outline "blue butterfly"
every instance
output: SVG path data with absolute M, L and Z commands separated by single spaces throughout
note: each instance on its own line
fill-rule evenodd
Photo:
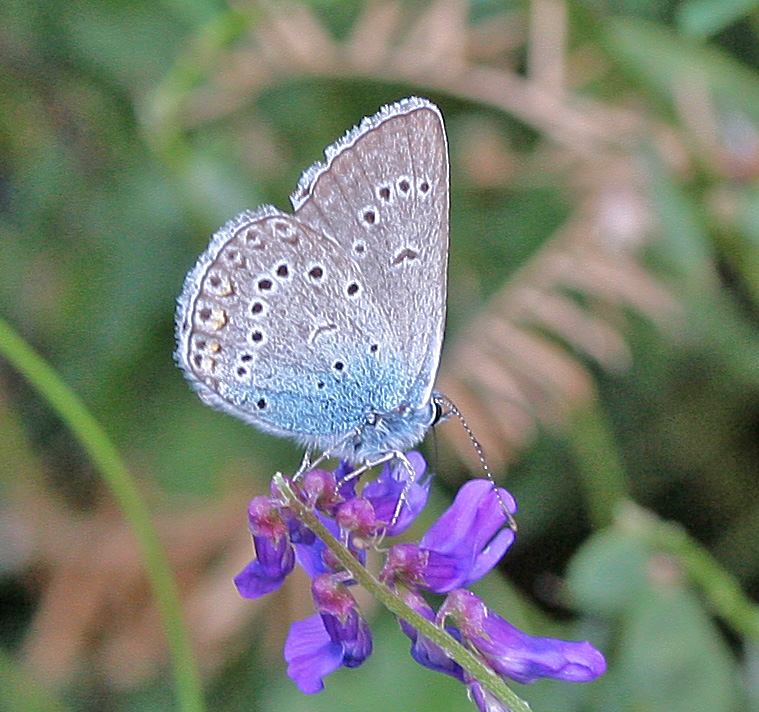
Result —
M 421 441 L 448 401 L 433 389 L 444 335 L 449 225 L 449 170 L 446 134 L 440 110 L 427 100 L 412 97 L 384 107 L 325 150 L 326 160 L 305 170 L 291 199 L 294 211 L 291 215 L 268 205 L 241 214 L 218 231 L 185 280 L 176 315 L 177 362 L 204 402 L 274 435 L 292 437 L 307 448 L 367 467 L 400 455 Z

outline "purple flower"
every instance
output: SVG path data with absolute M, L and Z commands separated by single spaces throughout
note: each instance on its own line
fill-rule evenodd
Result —
M 409 472 L 404 463 L 396 461 L 385 465 L 377 479 L 364 487 L 362 497 L 371 503 L 378 521 L 382 522 L 386 527 L 386 536 L 395 536 L 406 530 L 413 522 L 426 505 L 432 478 L 422 479 L 426 470 L 426 462 L 420 453 L 413 451 L 407 453 L 406 457 L 414 472 Z M 397 518 L 393 521 L 399 500 L 402 496 L 404 501 Z
M 511 495 L 500 487 L 497 491 L 490 481 L 481 479 L 468 481 L 459 491 L 453 503 L 430 528 L 418 544 L 400 544 L 391 548 L 382 572 L 382 579 L 391 584 L 400 581 L 437 593 L 446 593 L 454 589 L 474 583 L 494 567 L 513 542 L 515 533 L 510 529 L 504 529 L 507 519 L 504 507 L 512 514 L 516 511 L 516 505 Z
M 324 688 L 323 678 L 342 666 L 351 668 L 360 666 L 372 652 L 372 639 L 368 624 L 358 610 L 355 600 L 348 590 L 335 576 L 323 574 L 312 581 L 312 592 L 318 614 L 307 619 L 292 624 L 285 645 L 284 656 L 288 664 L 288 674 L 302 692 L 312 694 L 320 691 Z
M 464 678 L 464 671 L 457 663 L 447 656 L 441 648 L 431 641 L 403 619 L 398 619 L 403 632 L 412 640 L 411 654 L 416 662 L 429 669 L 449 675 L 463 682 Z M 431 621 L 435 621 L 435 612 L 422 596 L 414 591 L 403 588 L 398 591 L 407 605 L 421 615 Z M 449 628 L 448 632 L 458 639 L 457 631 Z
M 594 680 L 606 671 L 606 663 L 603 655 L 588 642 L 575 642 L 543 637 L 534 637 L 527 635 L 487 608 L 482 600 L 469 591 L 459 589 L 449 593 L 438 614 L 438 622 L 449 618 L 459 631 L 463 640 L 477 651 L 495 672 L 524 684 L 531 683 L 546 677 L 575 682 L 582 682 Z
M 419 453 L 411 452 L 406 455 L 413 472 L 402 462 L 387 463 L 375 481 L 367 484 L 361 498 L 356 495 L 356 480 L 351 478 L 352 468 L 343 461 L 332 474 L 323 470 L 310 470 L 294 485 L 305 503 L 319 512 L 317 516 L 333 535 L 347 543 L 362 564 L 365 559 L 364 551 L 381 532 L 391 536 L 406 529 L 426 505 L 431 478 L 422 481 L 427 465 Z M 294 566 L 294 546 L 298 561 L 311 578 L 340 570 L 340 565 L 321 541 L 278 502 L 277 495 L 255 497 L 249 505 L 248 516 L 256 557 L 235 579 L 240 594 L 249 598 L 256 598 L 279 588 Z M 398 503 L 402 496 L 404 505 L 399 508 Z M 392 520 L 398 509 L 397 519 Z
M 288 526 L 278 507 L 270 497 L 261 496 L 253 499 L 248 508 L 249 527 L 252 535 L 256 557 L 234 580 L 241 596 L 254 599 L 278 589 L 294 567 L 295 557 L 288 533 Z
M 342 665 L 349 667 L 356 667 L 362 664 L 372 652 L 372 639 L 368 625 L 358 609 L 354 598 L 346 586 L 333 575 L 321 575 L 312 581 L 312 593 L 316 610 L 321 616 L 324 626 L 333 642 L 342 644 L 343 656 Z
M 341 565 L 322 541 L 315 537 L 308 538 L 300 537 L 304 543 L 296 543 L 295 548 L 297 561 L 311 579 L 325 573 L 333 573 L 342 569 Z M 324 526 L 337 538 L 341 538 L 340 529 L 336 521 L 322 515 L 317 515 Z M 349 546 L 361 564 L 366 561 L 366 551 L 357 551 L 352 545 Z
M 383 523 L 379 521 L 372 505 L 368 500 L 360 497 L 356 497 L 338 505 L 335 514 L 335 519 L 341 530 L 351 533 L 354 539 L 357 537 L 362 540 L 367 540 L 377 535 L 383 527 Z
M 338 491 L 338 480 L 334 474 L 323 470 L 316 469 L 308 472 L 303 476 L 300 482 L 300 490 L 306 502 L 312 507 L 325 512 L 332 511 L 344 499 Z
M 284 659 L 288 664 L 287 675 L 295 681 L 300 691 L 306 694 L 314 694 L 324 689 L 323 678 L 338 669 L 342 665 L 343 653 L 341 643 L 334 642 L 324 627 L 321 616 L 317 614 L 303 620 L 292 623 L 284 647 Z
M 466 681 L 469 697 L 477 706 L 481 712 L 513 712 L 506 705 L 497 698 L 477 680 L 467 675 Z
M 528 636 L 486 608 L 484 602 L 463 588 L 478 580 L 496 565 L 515 539 L 507 525 L 517 506 L 509 493 L 486 480 L 467 481 L 451 505 L 418 542 L 399 543 L 389 548 L 380 576 L 407 605 L 473 651 L 495 673 L 526 684 L 545 676 L 574 681 L 593 680 L 605 671 L 605 660 L 590 644 Z M 283 506 L 280 492 L 273 490 L 271 496 L 253 498 L 247 512 L 256 558 L 234 580 L 242 596 L 256 598 L 277 589 L 298 562 L 312 580 L 311 589 L 316 615 L 292 624 L 283 650 L 289 674 L 302 692 L 312 694 L 324 689 L 324 677 L 341 667 L 358 667 L 372 654 L 372 634 L 349 589 L 355 583 L 336 556 L 296 515 L 303 509 L 293 501 Z M 431 477 L 425 477 L 426 463 L 420 454 L 411 451 L 403 460 L 386 464 L 378 478 L 361 489 L 350 465 L 343 461 L 333 473 L 314 469 L 290 484 L 297 497 L 363 566 L 367 549 L 375 547 L 380 538 L 405 532 L 427 503 Z M 401 629 L 411 640 L 411 657 L 424 667 L 452 676 L 463 683 L 482 712 L 509 712 L 505 706 L 445 652 L 445 647 L 433 642 L 406 621 L 400 620 Z M 449 594 L 437 613 L 422 595 L 423 591 Z

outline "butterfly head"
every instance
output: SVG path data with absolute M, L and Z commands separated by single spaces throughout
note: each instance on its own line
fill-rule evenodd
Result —
M 385 455 L 392 452 L 405 452 L 411 449 L 422 440 L 435 420 L 438 409 L 433 399 L 420 407 L 414 407 L 407 403 L 403 403 L 391 411 L 384 413 L 372 413 L 367 415 L 366 420 L 351 433 L 336 443 L 329 444 L 310 441 L 303 444 L 322 448 L 332 457 L 348 460 L 355 464 L 363 464 L 378 461 Z

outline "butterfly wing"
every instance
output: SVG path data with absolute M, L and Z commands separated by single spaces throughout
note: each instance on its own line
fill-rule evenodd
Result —
M 291 199 L 299 219 L 339 243 L 343 251 L 371 281 L 376 311 L 383 317 L 377 321 L 391 330 L 382 337 L 401 356 L 404 399 L 415 408 L 429 402 L 439 362 L 445 323 L 449 221 L 449 172 L 447 142 L 440 109 L 424 99 L 412 97 L 382 108 L 325 151 L 327 161 L 306 171 Z M 368 329 L 379 314 L 364 312 L 360 323 Z
M 405 402 L 418 407 L 429 399 L 439 358 L 444 324 L 448 221 L 448 181 L 445 137 L 438 109 L 424 100 L 407 100 L 382 110 L 325 152 L 328 160 L 306 171 L 293 200 L 297 212 L 293 217 L 268 206 L 239 216 L 218 231 L 186 280 L 177 315 L 178 361 L 204 401 L 271 433 L 296 436 L 306 443 L 324 445 L 365 422 L 367 414 L 388 412 Z

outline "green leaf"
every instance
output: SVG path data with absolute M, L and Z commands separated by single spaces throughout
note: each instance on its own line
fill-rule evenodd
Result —
M 570 564 L 566 580 L 567 593 L 573 607 L 588 613 L 611 616 L 619 613 L 638 598 L 646 587 L 645 566 L 650 554 L 650 550 L 643 539 L 634 535 L 622 528 L 610 527 L 590 537 L 580 549 Z
M 756 0 L 685 0 L 678 9 L 677 16 L 677 22 L 681 30 L 686 34 L 694 37 L 703 38 L 714 35 L 737 21 L 756 8 L 759 4 Z
M 646 190 L 660 227 L 661 236 L 652 247 L 657 268 L 665 270 L 684 279 L 686 284 L 698 291 L 713 280 L 714 269 L 711 244 L 701 220 L 694 200 L 671 174 L 655 152 L 649 151 L 643 158 L 646 170 Z
M 646 22 L 627 19 L 612 19 L 607 22 L 604 40 L 611 55 L 621 67 L 635 77 L 644 85 L 668 99 L 690 89 L 695 85 L 700 85 L 714 93 L 713 104 L 721 110 L 741 110 L 754 120 L 759 122 L 759 79 L 755 72 L 723 52 L 690 38 L 684 38 L 671 31 Z
M 638 709 L 650 712 L 725 712 L 738 708 L 738 682 L 733 659 L 718 631 L 692 592 L 668 581 L 653 581 L 651 586 L 628 613 L 616 669 L 627 696 L 626 709 Z

